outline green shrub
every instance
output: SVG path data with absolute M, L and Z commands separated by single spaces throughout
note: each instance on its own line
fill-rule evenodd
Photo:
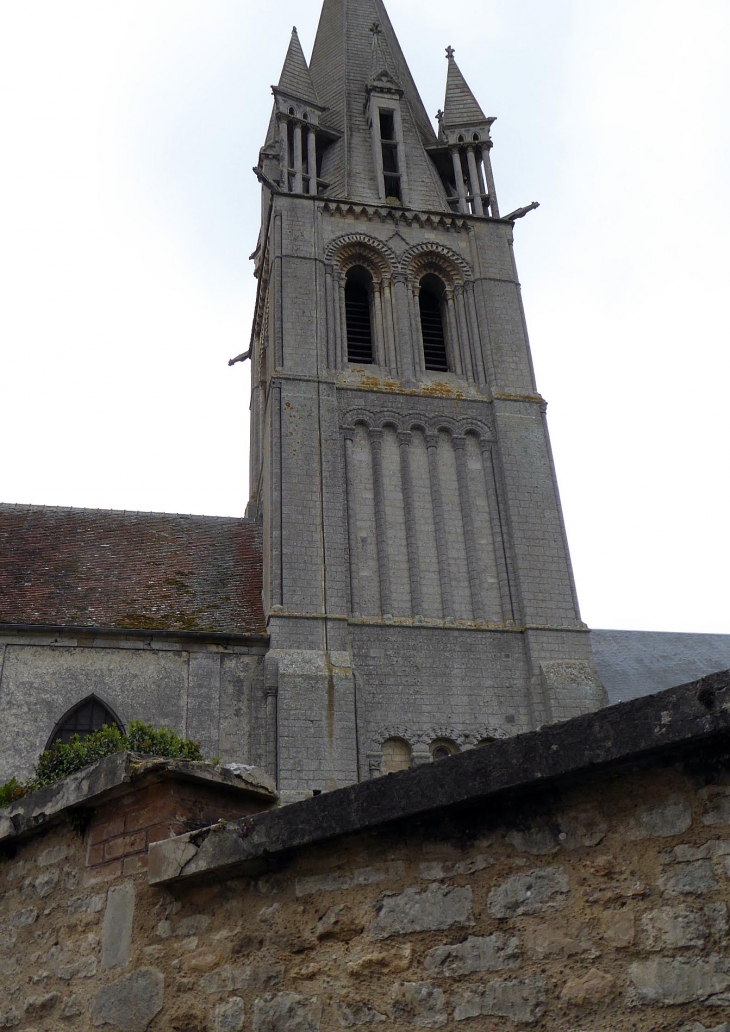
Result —
M 25 795 L 26 790 L 14 778 L 0 787 L 0 808 L 8 806 L 17 799 Z
M 41 755 L 36 766 L 34 777 L 27 787 L 30 792 L 56 782 L 104 757 L 126 750 L 148 755 L 199 761 L 203 759 L 199 745 L 191 740 L 184 740 L 169 729 L 158 729 L 138 721 L 132 721 L 127 734 L 122 733 L 119 728 L 106 726 L 82 739 L 79 735 L 73 735 L 68 744 L 56 743 Z

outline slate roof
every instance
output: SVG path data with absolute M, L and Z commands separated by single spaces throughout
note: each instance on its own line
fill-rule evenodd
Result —
M 451 126 L 474 126 L 488 121 L 475 97 L 467 83 L 454 57 L 450 53 L 448 61 L 448 71 L 446 93 L 444 107 L 444 124 Z
M 373 27 L 376 22 L 380 28 L 378 47 L 382 54 L 382 61 L 404 92 L 401 107 L 404 144 L 409 184 L 409 206 L 417 208 L 450 211 L 443 185 L 424 147 L 438 143 L 434 128 L 426 111 L 382 0 L 324 0 L 323 7 L 309 67 L 321 103 L 328 109 L 324 118 L 327 126 L 342 134 L 342 138 L 326 150 L 321 177 L 330 183 L 329 195 L 369 203 L 378 203 L 379 194 L 372 154 L 372 137 L 365 110 L 373 66 Z
M 249 634 L 266 632 L 262 604 L 262 525 L 242 519 L 14 505 L 0 505 L 0 624 L 19 624 L 111 628 L 129 628 Z
M 289 47 L 278 86 L 279 90 L 313 105 L 320 106 L 320 104 L 300 42 L 296 27 L 294 27 Z

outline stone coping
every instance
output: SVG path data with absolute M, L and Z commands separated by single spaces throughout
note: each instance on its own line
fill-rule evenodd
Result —
M 200 762 L 148 756 L 124 751 L 108 756 L 54 784 L 23 797 L 7 807 L 0 809 L 0 844 L 29 835 L 61 820 L 69 810 L 93 808 L 138 788 L 169 779 L 194 783 L 241 796 L 255 797 L 274 804 L 278 799 L 274 781 L 258 768 L 241 766 L 235 771 Z
M 658 694 L 611 707 L 533 732 L 493 743 L 429 765 L 394 774 L 260 814 L 151 845 L 149 852 L 149 880 L 152 885 L 195 879 L 257 874 L 292 851 L 339 837 L 491 801 L 498 810 L 498 800 L 552 786 L 573 784 L 606 772 L 678 761 L 684 756 L 700 754 L 706 757 L 726 739 L 730 749 L 730 670 Z

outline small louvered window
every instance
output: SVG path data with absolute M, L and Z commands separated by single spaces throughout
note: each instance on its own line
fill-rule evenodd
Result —
M 57 742 L 68 745 L 73 735 L 79 735 L 82 739 L 105 726 L 116 727 L 123 731 L 121 723 L 107 706 L 96 697 L 92 695 L 80 703 L 63 716 L 56 726 L 48 742 L 48 747 Z
M 364 268 L 357 266 L 347 273 L 345 295 L 348 361 L 353 364 L 373 364 L 373 354 L 371 307 L 372 278 Z
M 444 324 L 442 295 L 444 290 L 443 285 L 437 277 L 429 275 L 422 280 L 419 298 L 420 315 L 424 350 L 424 362 L 426 370 L 444 372 L 449 370 Z

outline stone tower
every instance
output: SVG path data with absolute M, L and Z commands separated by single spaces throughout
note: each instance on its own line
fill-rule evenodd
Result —
M 513 253 L 514 217 L 500 217 L 491 164 L 490 125 L 449 50 L 446 101 L 435 133 L 381 0 L 325 0 L 310 66 L 294 31 L 278 87 L 270 127 L 256 171 L 263 187 L 262 229 L 255 257 L 259 285 L 252 348 L 251 514 L 264 526 L 264 603 L 271 643 L 265 666 L 265 711 L 260 722 L 260 756 L 277 776 L 285 800 L 340 786 L 598 708 L 605 698 L 592 666 L 588 632 L 580 618 L 546 425 L 545 402 L 536 389 Z

